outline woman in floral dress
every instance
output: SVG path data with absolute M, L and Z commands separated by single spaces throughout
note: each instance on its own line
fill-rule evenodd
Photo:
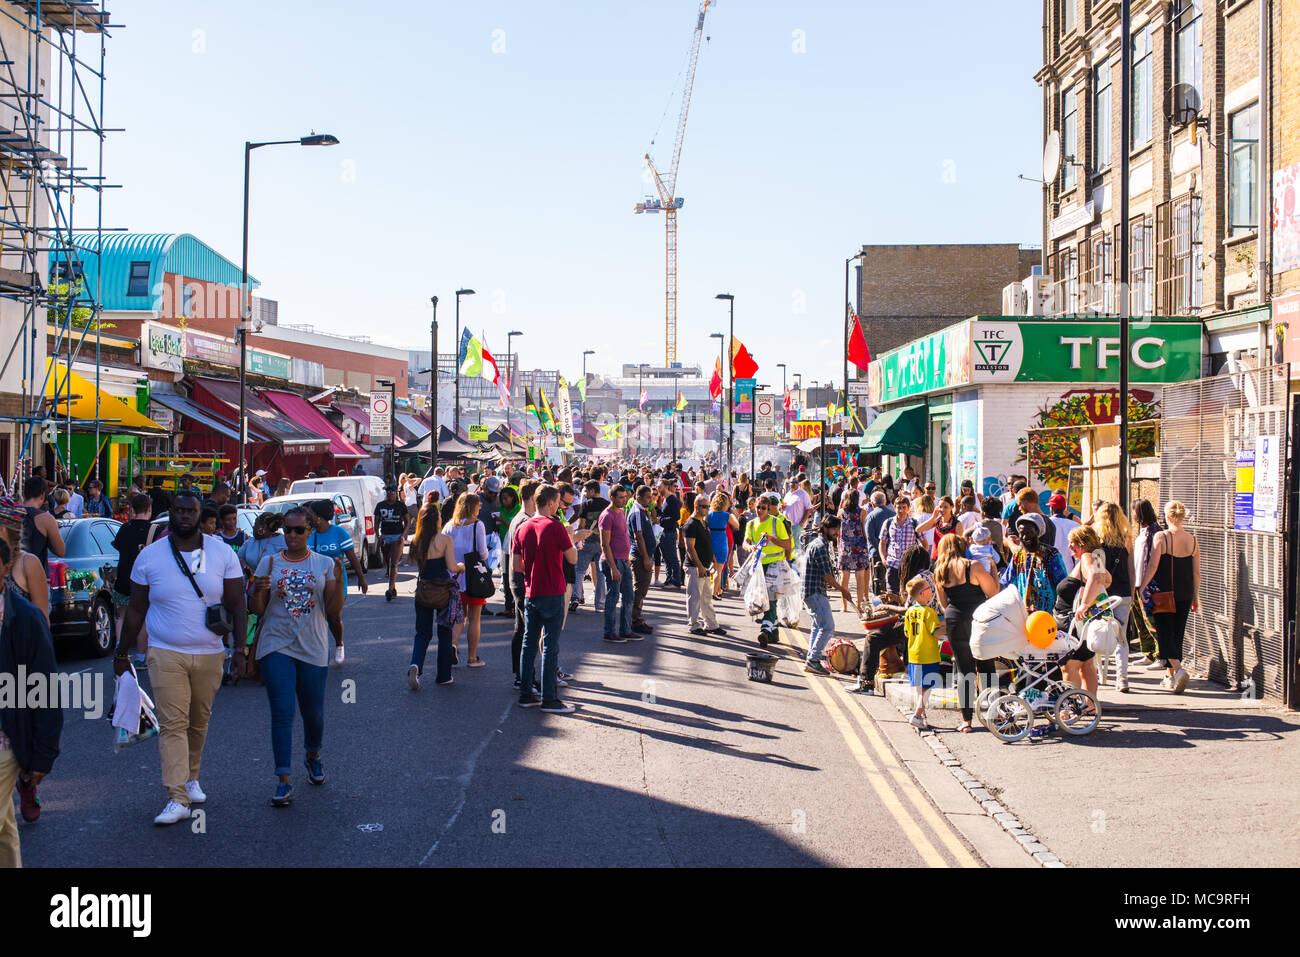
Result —
M 864 528 L 865 515 L 860 506 L 860 492 L 856 489 L 850 489 L 844 493 L 839 514 L 841 521 L 841 537 L 839 545 L 839 559 L 841 570 L 841 585 L 847 589 L 851 571 L 856 577 L 856 599 L 860 607 L 866 599 L 868 591 L 868 574 L 870 567 L 870 548 L 867 541 Z M 849 611 L 841 597 L 842 611 Z

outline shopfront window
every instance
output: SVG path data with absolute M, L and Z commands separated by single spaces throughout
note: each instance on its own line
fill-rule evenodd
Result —
M 1093 86 L 1094 92 L 1093 136 L 1093 168 L 1097 173 L 1108 168 L 1111 162 L 1111 111 L 1112 93 L 1110 64 L 1108 60 L 1098 65 L 1094 70 Z
M 1259 132 L 1259 105 L 1256 103 L 1229 116 L 1229 159 L 1228 178 L 1230 231 L 1233 236 L 1255 231 L 1258 227 L 1257 165 Z

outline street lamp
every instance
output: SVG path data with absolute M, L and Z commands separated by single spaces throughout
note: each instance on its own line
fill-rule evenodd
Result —
M 587 356 L 596 354 L 595 350 L 588 349 L 583 351 L 583 384 L 580 391 L 581 397 L 581 419 L 584 433 L 585 435 L 585 409 L 587 382 Z
M 511 364 L 511 351 L 512 339 L 517 336 L 521 336 L 524 334 L 519 331 L 511 331 L 507 333 L 507 396 L 508 400 L 506 409 L 507 413 L 507 429 L 511 437 L 511 445 L 513 449 L 513 432 L 511 422 L 511 407 L 513 400 L 513 381 L 510 376 Z
M 456 300 L 456 337 L 454 349 L 455 353 L 454 369 L 455 383 L 455 403 L 454 426 L 457 437 L 459 437 L 460 393 L 459 385 L 460 373 L 460 360 L 459 356 L 461 332 L 460 323 L 460 300 L 462 296 L 475 295 L 475 291 L 471 289 L 460 289 L 455 292 Z
M 726 367 L 728 384 L 727 390 L 728 427 L 727 438 L 727 473 L 729 474 L 732 468 L 734 422 L 734 372 L 733 363 L 725 360 L 722 364 Z M 730 317 L 728 343 L 730 356 L 734 357 L 735 353 L 734 344 L 734 294 L 721 293 L 716 295 L 715 299 L 728 301 Z
M 431 300 L 433 311 L 433 317 L 431 325 L 430 395 L 432 414 L 431 460 L 430 475 L 437 462 L 439 432 L 437 387 L 438 367 L 437 349 L 438 345 L 438 331 L 436 313 L 439 300 L 437 296 L 433 296 Z
M 247 446 L 246 410 L 247 323 L 251 317 L 251 303 L 249 295 L 248 258 L 251 155 L 253 150 L 269 146 L 284 145 L 317 146 L 331 146 L 339 144 L 338 138 L 328 134 L 312 134 L 295 140 L 256 142 L 245 142 L 243 222 L 241 281 L 240 290 L 240 319 L 235 331 L 240 344 L 239 399 L 239 471 L 240 479 L 239 500 L 241 504 L 247 504 L 246 450 Z
M 861 252 L 845 260 L 845 298 L 843 352 L 844 388 L 845 392 L 845 411 L 846 416 L 850 402 L 848 378 L 848 367 L 849 363 L 848 354 L 850 332 L 849 327 L 849 318 L 851 310 L 850 289 L 850 266 L 855 261 L 862 262 L 865 258 L 865 252 Z M 843 433 L 847 437 L 849 427 L 846 423 Z
M 639 384 L 638 397 L 638 410 L 641 414 L 641 421 L 639 428 L 638 440 L 640 441 L 644 438 L 641 434 L 641 430 L 645 428 L 648 416 L 644 412 L 642 398 L 645 395 L 643 383 L 645 363 L 640 363 L 638 369 L 638 380 Z
M 720 389 L 723 388 L 722 384 L 724 360 L 724 355 L 726 338 L 725 334 L 719 333 L 710 334 L 710 338 L 715 338 L 719 340 L 719 345 L 720 355 L 719 359 L 718 372 L 720 380 Z M 719 417 L 719 446 L 721 446 L 723 440 L 722 429 L 722 423 L 721 404 L 720 402 Z

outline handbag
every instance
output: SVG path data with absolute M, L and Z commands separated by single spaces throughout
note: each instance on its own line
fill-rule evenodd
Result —
M 470 551 L 465 554 L 463 560 L 465 567 L 465 594 L 471 598 L 486 600 L 496 594 L 491 571 L 487 564 L 486 557 L 477 551 Z M 470 529 L 476 540 L 477 536 L 474 529 L 482 523 L 476 522 L 474 526 L 461 526 Z
M 451 578 L 437 579 L 428 579 L 420 578 L 415 593 L 416 604 L 420 607 L 437 611 L 445 610 L 450 604 L 454 584 Z
M 214 634 L 223 638 L 233 631 L 233 621 L 230 613 L 223 603 L 205 606 L 205 627 Z M 200 601 L 204 601 L 204 595 L 196 582 L 192 572 L 180 554 L 173 538 L 169 536 L 168 540 L 173 555 L 178 565 L 192 586 Z
M 1155 586 L 1154 576 L 1148 586 L 1148 590 L 1144 590 L 1144 598 L 1149 598 L 1151 612 L 1155 614 L 1173 614 L 1176 610 L 1175 599 L 1172 591 L 1148 591 Z M 1171 562 L 1172 564 L 1172 552 L 1170 552 Z

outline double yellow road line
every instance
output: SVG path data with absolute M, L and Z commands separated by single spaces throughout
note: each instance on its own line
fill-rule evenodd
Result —
M 953 865 L 935 845 L 936 841 L 961 868 L 982 866 L 967 849 L 952 827 L 935 809 L 858 703 L 840 698 L 840 682 L 828 682 L 824 677 L 805 673 L 804 676 L 830 716 L 884 808 L 888 811 L 928 867 L 949 867 Z M 807 655 L 806 637 L 798 629 L 782 628 L 781 633 L 790 637 L 795 648 Z M 850 714 L 857 727 L 849 720 Z

